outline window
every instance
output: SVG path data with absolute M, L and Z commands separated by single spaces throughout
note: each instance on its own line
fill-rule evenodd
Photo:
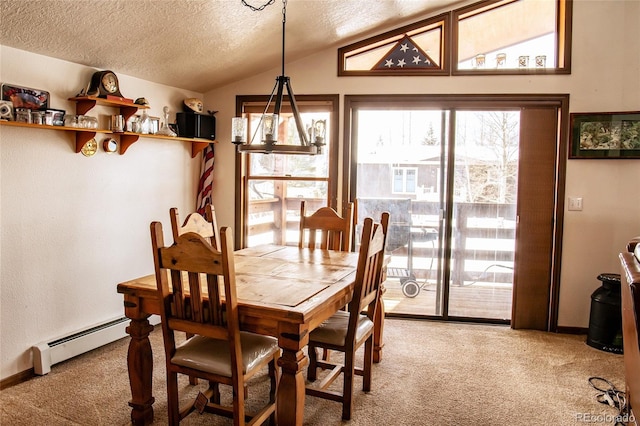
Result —
M 490 0 L 453 11 L 452 26 L 454 36 L 453 47 L 453 74 L 473 74 L 566 73 L 570 73 L 569 46 L 569 30 L 571 25 L 570 0 Z
M 393 180 L 392 185 L 393 189 L 393 193 L 402 194 L 416 194 L 417 168 L 393 168 Z
M 339 49 L 338 53 L 339 67 L 338 76 L 395 75 L 449 75 L 448 42 L 449 13 L 421 21 Z
M 236 181 L 236 193 L 241 194 L 236 209 L 242 213 L 236 220 L 236 247 L 249 247 L 261 244 L 297 245 L 300 204 L 300 200 L 306 200 L 308 210 L 313 211 L 323 206 L 337 207 L 337 133 L 336 118 L 338 103 L 338 95 L 304 95 L 296 97 L 297 105 L 304 125 L 310 124 L 312 120 L 322 119 L 327 121 L 326 143 L 321 154 L 313 155 L 253 154 L 237 154 L 236 168 L 242 177 Z M 237 112 L 248 118 L 248 135 L 253 135 L 268 100 L 267 96 L 237 96 Z M 281 111 L 279 129 L 279 137 L 291 144 L 298 143 L 292 139 L 296 134 L 293 116 L 285 97 Z

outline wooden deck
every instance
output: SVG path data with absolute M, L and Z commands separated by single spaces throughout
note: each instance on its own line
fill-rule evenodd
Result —
M 512 287 L 507 285 L 479 282 L 471 285 L 459 286 L 451 286 L 450 293 L 449 316 L 502 320 L 510 320 L 512 303 Z M 436 297 L 437 291 L 435 283 L 431 282 L 423 286 L 418 295 L 414 298 L 410 298 L 403 295 L 398 279 L 390 278 L 385 283 L 386 292 L 383 297 L 386 313 L 391 314 L 404 314 L 420 316 L 437 316 L 442 315 L 442 308 L 436 313 Z

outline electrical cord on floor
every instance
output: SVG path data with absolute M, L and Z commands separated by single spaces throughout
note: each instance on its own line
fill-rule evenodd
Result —
M 618 415 L 615 416 L 614 422 L 614 426 L 624 426 L 625 424 L 623 420 L 626 413 L 626 399 L 625 392 L 618 390 L 609 380 L 599 377 L 590 377 L 588 380 L 590 385 L 599 392 L 596 396 L 596 399 L 599 403 L 609 405 L 609 406 L 618 410 Z M 604 386 L 605 383 L 608 386 Z

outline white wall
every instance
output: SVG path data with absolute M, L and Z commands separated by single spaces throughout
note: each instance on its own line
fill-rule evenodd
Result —
M 296 94 L 320 94 L 441 93 L 469 94 L 478 93 L 569 93 L 571 112 L 620 111 L 640 111 L 640 1 L 574 1 L 572 74 L 551 76 L 417 77 L 337 77 L 337 49 L 333 48 L 286 66 L 286 72 L 290 77 Z M 558 325 L 562 327 L 588 327 L 590 295 L 601 283 L 595 278 L 601 272 L 619 272 L 617 256 L 631 237 L 640 234 L 640 160 L 571 160 L 567 162 L 566 195 L 584 197 L 584 209 L 580 212 L 565 212 L 559 316 Z M 234 148 L 230 141 L 230 122 L 235 110 L 235 96 L 259 93 L 268 94 L 280 69 L 274 67 L 272 71 L 205 94 L 205 103 L 216 101 L 219 144 L 216 148 L 216 166 L 214 174 L 214 205 L 233 205 L 234 187 L 228 184 L 228 177 L 234 175 Z M 234 226 L 234 212 L 228 210 L 217 214 L 220 225 Z
M 142 138 L 130 147 L 124 155 L 104 153 L 101 148 L 102 135 L 98 133 L 99 151 L 92 157 L 75 154 L 75 133 L 0 126 L 0 223 L 1 227 L 0 266 L 0 358 L 2 379 L 32 367 L 31 346 L 123 315 L 123 298 L 116 291 L 117 283 L 153 272 L 148 224 L 153 220 L 162 220 L 166 237 L 170 236 L 169 208 L 177 207 L 184 213 L 194 211 L 201 156 L 191 159 L 191 145 L 184 142 Z M 74 113 L 76 104 L 66 101 L 86 85 L 95 69 L 7 47 L 0 45 L 0 81 L 49 91 L 51 95 L 50 107 Z M 161 117 L 164 104 L 170 107 L 172 121 L 184 98 L 202 94 L 152 83 L 123 75 L 116 70 L 123 95 L 130 98 L 145 97 L 151 103 L 150 115 Z M 118 112 L 107 107 L 95 107 L 87 115 L 110 115 Z

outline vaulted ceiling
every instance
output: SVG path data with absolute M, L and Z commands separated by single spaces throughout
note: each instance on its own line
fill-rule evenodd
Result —
M 0 44 L 101 69 L 109 69 L 146 80 L 199 92 L 205 92 L 233 81 L 280 66 L 283 1 L 276 0 L 261 11 L 253 11 L 240 0 L 0 0 Z M 288 0 L 286 30 L 286 61 L 296 60 L 330 47 L 339 47 L 379 32 L 383 32 L 456 6 L 462 0 Z M 270 0 L 244 0 L 250 6 L 259 7 Z

